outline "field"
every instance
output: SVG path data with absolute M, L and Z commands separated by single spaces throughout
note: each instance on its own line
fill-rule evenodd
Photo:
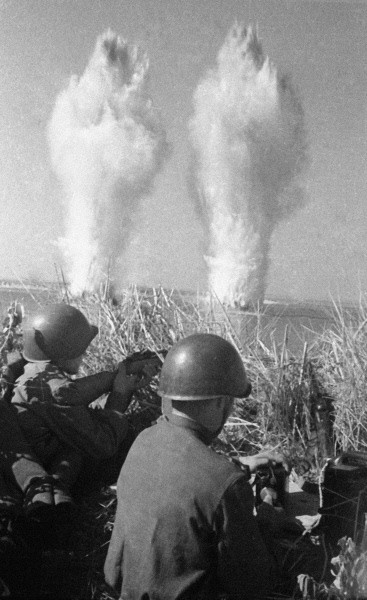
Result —
M 326 458 L 341 450 L 367 450 L 367 411 L 365 400 L 367 365 L 367 308 L 363 301 L 357 307 L 345 307 L 332 303 L 328 306 L 268 302 L 264 308 L 245 313 L 225 309 L 213 298 L 205 299 L 162 289 L 142 290 L 132 287 L 115 302 L 102 295 L 90 295 L 82 299 L 70 299 L 59 289 L 20 289 L 1 289 L 0 304 L 4 317 L 11 302 L 23 302 L 27 314 L 32 314 L 47 301 L 67 299 L 84 311 L 92 322 L 99 326 L 99 334 L 87 353 L 83 368 L 84 375 L 113 367 L 124 357 L 137 350 L 168 348 L 181 337 L 196 331 L 217 333 L 225 337 L 239 349 L 253 387 L 253 392 L 249 400 L 238 402 L 216 446 L 216 450 L 231 455 L 253 454 L 263 449 L 275 449 L 285 454 L 292 469 L 292 477 L 315 483 Z M 72 550 L 66 555 L 45 556 L 42 583 L 44 595 L 56 585 L 63 587 L 60 597 L 75 600 L 107 599 L 115 597 L 103 582 L 102 568 L 113 520 L 115 501 L 114 489 L 107 488 L 84 498 L 80 529 L 75 532 Z M 159 415 L 159 402 L 155 380 L 150 388 L 140 392 L 130 409 L 145 427 Z M 303 598 L 348 598 L 344 590 L 353 588 L 353 598 L 364 598 L 356 583 L 350 584 L 355 574 L 349 574 L 349 584 L 340 592 L 335 588 L 315 588 Z M 21 331 L 17 331 L 15 337 L 7 339 L 8 331 L 5 326 L 3 334 L 3 361 L 6 348 L 21 341 Z

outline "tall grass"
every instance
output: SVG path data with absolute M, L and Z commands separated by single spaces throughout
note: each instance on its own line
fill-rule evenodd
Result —
M 297 464 L 308 461 L 317 472 L 325 458 L 339 449 L 367 450 L 367 421 L 365 396 L 367 372 L 367 305 L 361 301 L 358 311 L 345 311 L 341 305 L 333 304 L 331 326 L 321 334 L 315 332 L 311 344 L 305 340 L 298 345 L 299 351 L 292 351 L 288 345 L 289 325 L 284 329 L 282 344 L 276 343 L 274 333 L 278 326 L 276 317 L 264 325 L 263 311 L 259 308 L 249 315 L 226 310 L 214 296 L 203 297 L 185 294 L 160 288 L 144 290 L 132 286 L 116 299 L 109 298 L 107 289 L 102 293 L 73 299 L 65 292 L 63 298 L 80 308 L 99 329 L 99 333 L 87 353 L 83 367 L 84 374 L 113 368 L 130 353 L 147 348 L 156 351 L 169 348 L 182 337 L 195 332 L 211 332 L 222 336 L 234 344 L 240 353 L 253 387 L 252 397 L 245 401 L 238 400 L 233 414 L 225 428 L 221 440 L 232 453 L 255 452 L 263 448 L 277 448 Z M 150 389 L 140 392 L 140 401 L 152 399 L 157 407 L 156 381 Z
M 120 361 L 133 352 L 147 348 L 157 352 L 169 348 L 182 337 L 195 332 L 209 332 L 219 334 L 234 344 L 240 353 L 253 388 L 250 399 L 236 401 L 235 409 L 219 439 L 217 449 L 230 455 L 255 453 L 265 448 L 283 452 L 296 471 L 301 473 L 306 469 L 316 478 L 325 459 L 337 450 L 367 450 L 367 409 L 365 400 L 367 385 L 367 305 L 361 301 L 358 311 L 348 312 L 335 304 L 332 313 L 332 326 L 320 334 L 315 332 L 312 344 L 304 340 L 298 353 L 291 351 L 288 344 L 288 329 L 284 330 L 282 343 L 276 343 L 273 333 L 277 326 L 276 319 L 264 327 L 260 308 L 249 319 L 245 313 L 235 318 L 213 297 L 203 299 L 160 288 L 145 291 L 133 286 L 116 299 L 109 298 L 107 293 L 71 298 L 65 291 L 61 297 L 82 310 L 91 322 L 98 325 L 99 333 L 88 350 L 82 369 L 84 374 L 115 368 Z M 103 492 L 96 504 L 86 503 L 87 520 L 83 531 L 78 535 L 77 550 L 84 580 L 75 594 L 75 600 L 113 598 L 104 585 L 101 571 L 113 518 L 115 500 L 113 492 Z M 146 426 L 160 414 L 160 400 L 157 394 L 157 379 L 148 388 L 139 391 L 130 409 Z M 93 565 L 88 561 L 88 557 L 93 557 Z M 3 343 L 7 334 L 4 328 Z M 97 531 L 93 524 L 94 520 L 98 526 Z
M 132 286 L 115 301 L 99 295 L 91 295 L 70 301 L 81 309 L 99 328 L 99 334 L 87 353 L 83 368 L 85 374 L 115 367 L 118 362 L 131 353 L 146 348 L 156 351 L 169 348 L 182 337 L 195 332 L 211 332 L 222 336 L 234 344 L 240 353 L 253 387 L 252 397 L 244 401 L 237 400 L 234 413 L 228 422 L 221 437 L 225 450 L 232 453 L 254 453 L 264 448 L 282 450 L 295 465 L 307 461 L 318 471 L 325 456 L 332 454 L 336 445 L 347 448 L 347 438 L 340 445 L 340 437 L 345 429 L 344 420 L 349 419 L 349 436 L 353 441 L 349 447 L 360 448 L 361 440 L 357 439 L 363 428 L 360 406 L 356 407 L 356 395 L 361 400 L 364 380 L 363 361 L 367 363 L 367 350 L 362 349 L 364 328 L 360 326 L 357 334 L 349 332 L 349 321 L 342 321 L 343 315 L 341 309 L 334 314 L 334 327 L 320 335 L 315 333 L 312 345 L 304 341 L 297 355 L 288 347 L 288 328 L 285 328 L 282 343 L 276 343 L 273 333 L 277 326 L 276 318 L 264 326 L 260 308 L 249 317 L 244 313 L 235 317 L 221 305 L 215 297 L 197 298 L 161 288 L 145 290 Z M 156 407 L 159 402 L 156 393 L 156 381 L 150 389 L 140 392 L 139 402 L 152 400 Z M 344 394 L 340 403 L 342 379 L 344 388 L 348 388 L 348 410 Z M 350 372 L 348 376 L 342 370 Z
M 366 401 L 367 385 L 367 307 L 366 303 L 361 301 L 356 311 L 344 311 L 341 306 L 334 304 L 335 326 L 323 334 L 319 341 L 319 360 L 321 367 L 320 372 L 325 386 L 333 399 L 334 409 L 334 432 L 336 448 L 340 450 L 350 450 L 367 451 L 367 405 Z

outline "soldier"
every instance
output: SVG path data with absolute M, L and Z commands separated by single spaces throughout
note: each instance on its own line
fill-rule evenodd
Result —
M 0 580 L 0 597 L 12 594 L 16 595 L 27 589 L 28 597 L 31 597 L 33 583 L 36 570 L 35 566 L 40 562 L 39 541 L 40 530 L 33 521 L 25 518 L 23 512 L 23 494 L 17 483 L 13 470 L 17 465 L 28 472 L 30 477 L 39 478 L 47 477 L 48 474 L 32 451 L 21 431 L 15 408 L 4 400 L 0 398 L 0 426 L 1 430 L 0 441 Z
M 105 371 L 90 376 L 74 379 L 70 377 L 78 372 L 84 353 L 98 332 L 98 328 L 90 324 L 79 309 L 63 303 L 49 305 L 24 328 L 24 345 L 23 354 L 26 361 L 23 374 L 18 378 L 10 404 L 16 409 L 20 428 L 33 453 L 47 472 L 46 476 L 35 476 L 27 461 L 15 460 L 12 469 L 17 483 L 24 495 L 24 510 L 27 515 L 39 518 L 72 512 L 73 502 L 71 491 L 86 460 L 99 461 L 119 455 L 119 468 L 134 437 L 125 412 L 136 389 L 147 384 L 153 373 L 143 373 L 139 376 L 127 376 L 124 363 L 119 364 L 118 371 L 111 372 Z M 105 393 L 109 393 L 104 409 L 93 409 L 90 404 Z
M 272 505 L 272 491 L 264 490 L 262 503 L 254 517 L 254 495 L 248 479 L 259 466 L 281 462 L 281 457 L 264 454 L 241 459 L 242 464 L 237 465 L 208 447 L 222 429 L 233 407 L 234 398 L 247 398 L 251 390 L 240 355 L 231 344 L 218 336 L 210 334 L 194 334 L 180 341 L 169 351 L 162 368 L 159 391 L 163 399 L 163 415 L 156 425 L 142 432 L 133 443 L 119 476 L 117 490 L 117 512 L 104 570 L 107 583 L 114 588 L 120 588 L 122 600 L 160 599 L 211 600 L 222 597 L 240 600 L 262 598 L 274 588 L 277 574 L 275 562 L 260 532 L 279 520 L 279 512 Z

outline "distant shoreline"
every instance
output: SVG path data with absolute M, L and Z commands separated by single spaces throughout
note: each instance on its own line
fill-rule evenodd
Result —
M 354 310 L 358 308 L 360 304 L 359 302 L 343 301 L 324 300 L 320 299 L 298 299 L 285 297 L 281 298 L 270 297 L 265 299 L 264 304 L 267 310 L 271 311 L 271 307 L 282 306 L 288 310 L 298 310 L 302 307 L 328 311 L 332 309 L 336 306 L 342 306 L 344 310 Z M 24 290 L 25 292 L 34 291 L 56 291 L 61 289 L 61 282 L 53 281 L 45 282 L 11 281 L 4 279 L 0 280 L 0 290 L 6 290 L 11 291 Z M 171 288 L 158 285 L 156 286 L 140 286 L 136 284 L 138 288 L 145 292 L 163 287 L 167 291 L 175 290 L 184 296 L 188 296 L 193 295 L 198 296 L 197 290 L 179 290 L 175 288 Z M 198 295 L 205 296 L 206 292 Z M 133 283 L 128 286 L 131 287 Z
M 37 290 L 44 290 L 46 291 L 60 286 L 57 282 L 34 283 L 26 282 L 21 282 L 17 281 L 17 282 L 2 280 L 0 280 L 0 289 L 23 289 L 28 290 L 26 289 Z

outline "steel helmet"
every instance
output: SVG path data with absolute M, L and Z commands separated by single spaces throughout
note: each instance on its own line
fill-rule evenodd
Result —
M 251 385 L 247 379 L 245 369 L 241 357 L 233 345 L 219 336 L 213 334 L 199 333 L 187 337 L 175 344 L 167 354 L 162 368 L 158 393 L 173 400 L 201 400 L 227 396 L 242 398 L 248 396 L 251 391 Z
M 68 359 L 73 359 L 82 355 L 98 332 L 98 327 L 91 325 L 81 311 L 74 307 L 64 303 L 56 303 L 48 306 L 25 325 L 23 331 L 23 354 L 25 359 L 31 361 L 38 361 Z

